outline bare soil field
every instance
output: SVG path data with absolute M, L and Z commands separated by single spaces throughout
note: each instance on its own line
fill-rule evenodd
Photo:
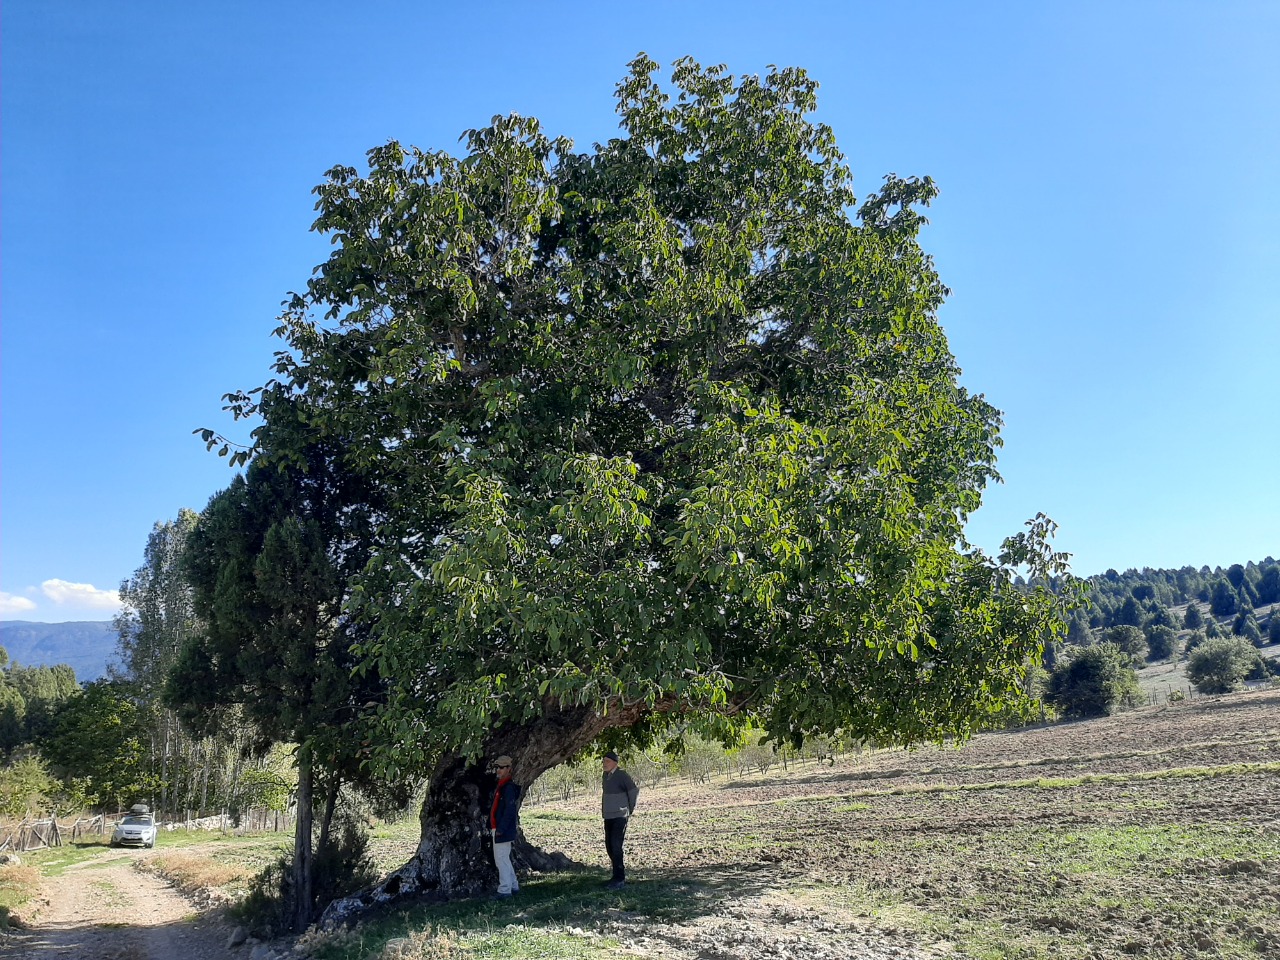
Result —
M 1270 690 L 1139 710 L 1108 718 L 979 737 L 959 750 L 885 751 L 843 758 L 834 764 L 699 787 L 684 784 L 643 791 L 642 806 L 628 833 L 628 846 L 639 877 L 714 879 L 716 884 L 785 891 L 819 918 L 829 917 L 969 955 L 997 957 L 1280 956 L 1280 691 Z M 529 837 L 604 869 L 604 856 L 594 829 L 594 798 L 586 797 L 525 812 Z

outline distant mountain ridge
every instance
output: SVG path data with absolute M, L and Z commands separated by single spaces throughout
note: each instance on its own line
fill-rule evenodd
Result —
M 10 661 L 26 666 L 49 666 L 68 663 L 73 669 L 78 681 L 84 682 L 97 679 L 106 675 L 108 663 L 114 660 L 118 637 L 112 621 L 80 621 L 49 623 L 22 621 L 0 621 L 0 645 L 7 650 Z

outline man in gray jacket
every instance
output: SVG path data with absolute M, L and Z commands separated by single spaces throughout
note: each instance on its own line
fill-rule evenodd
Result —
M 638 796 L 638 789 L 632 778 L 619 766 L 617 753 L 610 751 L 603 755 L 602 800 L 602 815 L 604 819 L 606 849 L 612 865 L 612 878 L 606 886 L 611 889 L 619 889 L 626 886 L 623 846 L 628 819 L 634 812 Z

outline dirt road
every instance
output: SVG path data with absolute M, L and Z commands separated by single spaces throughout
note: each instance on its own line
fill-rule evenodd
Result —
M 235 953 L 225 947 L 230 930 L 215 919 L 201 915 L 165 880 L 135 868 L 135 860 L 148 854 L 128 851 L 117 857 L 95 860 L 69 867 L 62 875 L 45 881 L 40 902 L 28 928 L 0 938 L 0 956 L 39 960 L 230 960 Z

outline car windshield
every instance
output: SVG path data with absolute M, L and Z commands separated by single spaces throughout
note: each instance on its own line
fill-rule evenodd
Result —
M 150 817 L 132 816 L 123 818 L 122 825 L 129 826 L 151 826 L 153 821 Z

